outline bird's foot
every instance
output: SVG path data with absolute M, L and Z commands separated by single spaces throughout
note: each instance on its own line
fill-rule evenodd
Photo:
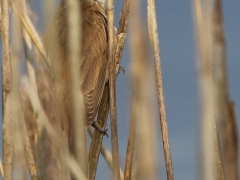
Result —
M 108 138 L 108 132 L 107 134 L 108 129 L 103 128 L 102 129 L 96 121 L 95 120 L 91 126 L 93 127 L 98 131 Z
M 117 73 L 117 77 L 119 75 L 121 71 L 125 74 L 125 69 L 121 66 L 120 65 Z

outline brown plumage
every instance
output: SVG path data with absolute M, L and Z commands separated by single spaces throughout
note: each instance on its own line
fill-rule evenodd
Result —
M 82 1 L 82 31 L 81 58 L 79 59 L 81 66 L 79 68 L 82 81 L 79 89 L 82 93 L 84 98 L 85 112 L 86 123 L 89 125 L 93 123 L 95 117 L 100 103 L 107 77 L 107 24 L 106 13 L 102 4 L 99 2 L 91 0 L 93 1 Z M 51 24 L 44 37 L 44 41 L 50 57 L 51 61 L 54 80 L 56 97 L 59 105 L 59 116 L 61 119 L 63 128 L 69 136 L 69 142 L 73 142 L 73 134 L 72 129 L 75 129 L 72 125 L 72 111 L 70 95 L 71 91 L 70 86 L 68 51 L 68 28 L 66 2 L 62 0 L 55 16 Z

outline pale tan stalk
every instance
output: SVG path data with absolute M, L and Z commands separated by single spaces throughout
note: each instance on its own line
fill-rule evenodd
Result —
M 239 171 L 238 162 L 238 136 L 237 123 L 235 114 L 234 103 L 230 102 L 228 83 L 227 60 L 226 51 L 226 47 L 224 34 L 223 23 L 222 4 L 221 0 L 213 0 L 213 15 L 212 19 L 213 29 L 213 69 L 214 85 L 216 96 L 216 112 L 217 118 L 219 125 L 219 133 L 222 153 L 224 174 L 224 178 L 227 180 L 238 180 L 238 169 Z
M 49 68 L 51 65 L 51 64 L 46 52 L 44 46 L 40 37 L 31 21 L 27 15 L 19 11 L 13 1 L 11 4 L 12 9 L 19 17 L 22 24 L 24 28 L 31 38 L 33 42 L 37 48 L 41 55 L 44 60 L 48 66 Z
M 201 149 L 201 170 L 200 175 L 201 175 L 200 179 L 209 180 L 214 178 L 213 170 L 214 156 L 213 150 L 214 144 L 214 133 L 215 113 L 215 108 L 214 104 L 215 102 L 213 81 L 212 68 L 212 34 L 211 30 L 212 26 L 211 22 L 212 14 L 212 5 L 210 1 L 206 2 L 199 0 L 194 0 L 195 10 L 195 20 L 198 52 L 199 54 L 198 58 L 199 74 L 199 82 L 201 105 L 201 145 L 200 143 Z
M 154 57 L 155 71 L 156 81 L 156 85 L 158 100 L 158 104 L 160 119 L 161 128 L 163 144 L 164 153 L 166 170 L 168 180 L 173 180 L 174 178 L 172 163 L 170 147 L 169 142 L 168 131 L 166 114 L 164 98 L 163 86 L 161 69 L 160 54 L 160 48 L 158 34 L 157 22 L 156 18 L 156 14 L 155 1 L 153 0 L 148 0 L 148 28 L 150 40 L 153 50 Z
M 2 109 L 3 115 L 3 157 L 4 163 L 3 161 L 4 176 L 5 180 L 11 180 L 12 178 L 12 172 L 13 150 L 13 145 L 14 141 L 13 136 L 13 125 L 12 121 L 11 104 L 10 89 L 11 91 L 11 72 L 12 74 L 11 67 L 10 51 L 9 26 L 9 1 L 7 0 L 2 0 L 1 2 L 2 20 L 1 18 L 2 29 L 1 33 L 2 41 L 2 74 L 3 97 L 3 111 Z
M 2 80 L 3 88 L 3 104 L 5 104 L 6 98 L 6 94 L 10 91 L 11 77 L 11 70 L 10 66 L 11 62 L 10 57 L 10 41 L 9 36 L 10 38 L 9 31 L 9 0 L 1 0 L 1 8 L 2 16 L 1 20 L 2 30 L 1 32 L 3 53 L 2 54 L 2 74 L 3 82 Z
M 81 14 L 80 1 L 74 0 L 68 0 L 68 12 L 69 34 L 69 56 L 70 62 L 69 66 L 70 68 L 70 72 L 72 91 L 70 96 L 72 96 L 73 112 L 74 128 L 69 130 L 74 130 L 74 135 L 75 143 L 74 141 L 76 156 L 77 160 L 86 176 L 88 175 L 87 156 L 87 142 L 86 127 L 86 123 L 84 118 L 84 114 L 83 97 L 80 91 L 81 84 L 82 80 L 79 80 L 80 74 L 80 63 L 79 58 L 80 60 L 81 45 L 79 39 L 81 39 L 82 30 L 81 25 L 82 25 Z
M 14 147 L 14 156 L 13 163 L 15 168 L 13 173 L 15 172 L 18 176 L 18 180 L 23 180 L 24 178 L 25 162 L 26 162 L 24 158 L 25 154 L 24 152 L 23 141 L 22 135 L 20 129 L 20 122 L 23 122 L 23 116 L 21 106 L 20 96 L 19 92 L 20 68 L 20 59 L 22 51 L 22 33 L 19 18 L 14 14 L 12 17 L 12 30 L 13 28 L 12 38 L 14 41 L 11 45 L 11 60 L 12 80 L 11 89 L 10 93 L 11 101 L 10 100 L 11 106 L 11 114 L 13 122 Z M 20 9 L 22 5 L 20 1 L 17 2 L 16 3 Z
M 94 135 L 89 126 L 88 131 L 90 135 L 91 135 L 92 139 L 89 151 L 89 158 L 88 156 L 89 162 L 89 178 L 90 180 L 94 180 L 95 179 L 98 163 L 100 151 L 102 150 L 102 142 L 104 134 L 96 130 L 95 132 L 94 130 Z M 107 120 L 109 108 L 109 86 L 108 82 L 105 86 L 101 101 L 100 106 L 98 112 L 97 121 L 98 125 L 102 128 L 105 128 Z M 105 158 L 108 163 L 109 165 L 109 161 Z M 112 161 L 111 162 L 111 166 L 110 166 L 112 169 Z M 111 161 L 112 159 L 112 157 L 111 156 Z
M 36 164 L 34 158 L 33 153 L 30 142 L 26 126 L 26 123 L 23 115 L 22 108 L 19 116 L 20 118 L 19 124 L 20 122 L 20 130 L 22 135 L 22 139 L 24 144 L 25 156 L 27 165 L 30 173 L 31 179 L 36 180 L 34 179 L 38 179 L 37 172 Z M 27 45 L 29 49 L 32 49 L 32 43 L 30 37 L 24 29 L 23 31 L 23 36 Z M 23 13 L 24 13 L 26 17 L 27 15 L 26 1 L 24 0 L 22 1 L 23 9 Z
M 131 0 L 124 0 L 123 8 L 121 14 L 121 16 L 119 22 L 119 27 L 117 31 L 116 40 L 116 44 L 115 59 L 117 67 L 117 72 L 119 69 L 119 67 L 121 62 L 121 58 L 123 50 L 126 37 L 126 33 L 130 15 L 130 4 Z M 133 153 L 134 149 L 134 145 L 135 139 L 134 140 L 135 132 L 135 123 L 133 118 L 131 118 L 130 122 L 130 126 L 129 133 L 127 150 L 126 154 L 126 158 L 124 174 L 124 178 L 125 180 L 130 178 L 132 165 Z
M 138 170 L 138 161 L 136 157 L 134 164 L 133 162 L 133 164 L 131 176 L 131 180 L 137 180 Z
M 222 160 L 222 156 L 221 152 L 220 143 L 219 134 L 215 123 L 214 126 L 214 146 L 213 144 L 214 150 L 213 148 L 214 154 L 214 166 L 213 164 L 214 168 L 213 170 L 214 176 L 214 180 L 224 180 L 223 164 Z
M 157 157 L 156 150 L 156 129 L 155 120 L 153 117 L 152 90 L 151 71 L 149 63 L 148 50 L 146 43 L 147 38 L 146 37 L 143 30 L 144 30 L 140 9 L 141 9 L 139 0 L 133 0 L 131 8 L 130 31 L 131 62 L 131 75 L 132 93 L 131 118 L 136 119 L 136 150 L 135 150 L 138 154 L 138 164 L 137 179 L 144 180 L 150 179 L 153 180 L 157 179 L 157 172 L 158 166 L 156 161 Z
M 113 178 L 114 180 L 118 180 L 120 179 L 119 166 L 119 156 L 118 139 L 117 120 L 116 99 L 116 70 L 115 55 L 114 44 L 115 46 L 114 37 L 114 0 L 108 0 L 107 3 L 107 7 L 108 27 L 108 43 L 109 47 L 108 48 L 108 71 L 109 75 L 110 103 L 110 109 L 111 129 L 111 140 L 112 144 L 113 162 Z
M 128 141 L 126 155 L 125 167 L 124 174 L 124 180 L 130 180 L 131 178 L 133 162 L 133 157 L 135 145 L 136 126 L 136 119 L 132 116 L 130 120 L 130 125 L 129 130 Z M 132 102 L 132 106 L 136 104 L 136 102 Z
M 116 43 L 115 52 L 115 58 L 116 68 L 117 72 L 118 72 L 121 61 L 122 54 L 126 37 L 127 28 L 129 20 L 130 12 L 130 4 L 131 0 L 124 0 L 123 8 L 121 14 L 121 16 L 119 22 L 119 27 L 117 31 L 116 38 L 116 40 L 115 45 Z
M 5 97 L 6 97 L 4 105 L 4 109 L 3 124 L 3 158 L 4 160 L 3 164 L 4 168 L 4 176 L 5 180 L 11 180 L 12 178 L 12 171 L 13 153 L 13 142 L 14 144 L 13 129 L 12 115 L 11 108 L 11 97 L 9 92 Z
M 112 154 L 109 149 L 108 150 L 106 146 L 103 145 L 105 144 L 101 144 L 100 151 L 105 160 L 111 169 L 113 170 L 113 165 Z M 93 134 L 93 128 L 89 127 L 88 130 L 89 135 L 93 138 L 95 132 L 98 132 L 96 131 L 95 130 Z M 119 169 L 120 173 L 120 179 L 123 180 L 124 177 L 122 169 L 121 168 Z M 90 177 L 89 178 L 90 180 Z

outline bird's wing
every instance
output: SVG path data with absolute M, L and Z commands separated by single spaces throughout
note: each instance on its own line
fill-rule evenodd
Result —
M 102 95 L 104 87 L 106 81 L 107 71 L 107 24 L 106 15 L 103 6 L 99 3 L 95 1 L 93 4 L 84 4 L 83 9 L 83 14 L 82 19 L 83 25 L 82 48 L 81 59 L 80 78 L 82 79 L 81 86 L 81 90 L 83 94 L 84 98 L 86 115 L 87 121 L 90 125 L 93 122 L 97 112 Z

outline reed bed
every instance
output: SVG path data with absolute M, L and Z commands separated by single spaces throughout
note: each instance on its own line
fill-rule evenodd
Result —
M 86 124 L 84 117 L 84 109 L 83 96 L 80 92 L 80 84 L 83 80 L 79 73 L 80 61 L 82 44 L 78 40 L 82 38 L 82 29 L 81 4 L 90 0 L 66 0 L 66 4 L 68 24 L 68 50 L 69 54 L 68 75 L 70 81 L 67 85 L 54 83 L 55 79 L 61 77 L 62 65 L 52 59 L 60 59 L 60 48 L 55 31 L 57 27 L 52 28 L 53 37 L 40 35 L 32 20 L 28 3 L 24 0 L 1 0 L 0 22 L 1 26 L 2 54 L 2 98 L 3 158 L 0 162 L 0 174 L 4 180 L 19 179 L 45 180 L 56 179 L 62 180 L 74 179 L 83 180 L 87 179 L 91 180 L 98 179 L 96 174 L 99 163 L 99 156 L 102 155 L 111 169 L 107 173 L 112 174 L 112 179 L 117 180 L 159 179 L 159 169 L 157 141 L 162 141 L 167 180 L 174 180 L 174 160 L 171 156 L 166 110 L 164 97 L 161 67 L 160 45 L 158 32 L 155 0 L 148 0 L 146 21 L 142 14 L 143 4 L 140 0 L 124 0 L 118 28 L 114 30 L 114 0 L 109 0 L 104 3 L 107 21 L 108 58 L 108 82 L 106 82 L 97 115 L 96 121 L 100 129 L 106 127 L 107 119 L 110 111 L 110 134 L 112 150 L 107 149 L 103 143 L 104 134 Z M 238 180 L 238 132 L 234 104 L 229 97 L 227 69 L 226 47 L 222 14 L 221 0 L 204 1 L 200 0 L 194 0 L 193 7 L 193 13 L 195 22 L 198 76 L 201 109 L 199 109 L 200 131 L 201 136 L 199 144 L 201 148 L 201 156 L 199 160 L 199 179 L 208 180 L 217 179 Z M 131 95 L 130 103 L 129 128 L 126 153 L 126 159 L 121 160 L 119 156 L 118 117 L 122 115 L 117 112 L 116 94 L 120 92 L 116 88 L 117 76 L 121 68 L 122 53 L 124 49 L 126 36 L 129 36 L 130 66 L 130 87 L 129 91 Z M 53 1 L 43 1 L 41 6 L 45 7 L 45 21 L 51 18 L 53 10 L 59 5 Z M 70 101 L 66 101 L 61 95 L 61 89 L 69 85 L 71 89 L 68 93 Z M 67 118 L 66 106 L 68 106 L 74 121 L 69 124 L 59 119 Z M 154 97 L 158 102 L 159 122 L 154 118 Z M 47 38 L 52 38 L 47 45 L 43 42 Z M 87 131 L 91 138 L 89 143 L 87 139 Z M 120 165 L 120 160 L 124 162 L 124 169 Z M 67 133 L 62 129 L 68 127 Z M 157 97 L 153 96 L 156 90 Z

